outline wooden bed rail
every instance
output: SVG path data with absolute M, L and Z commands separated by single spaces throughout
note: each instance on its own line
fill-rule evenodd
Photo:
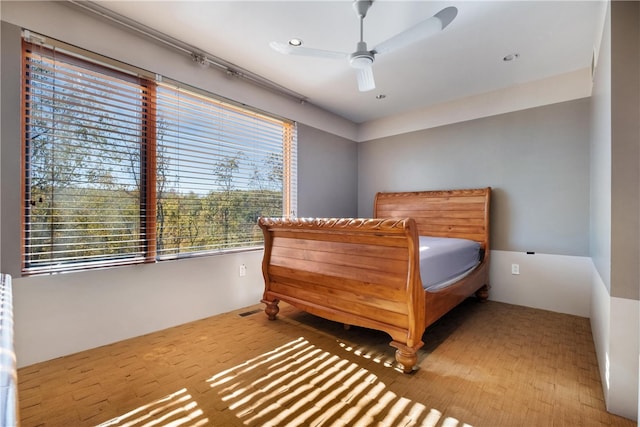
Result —
M 265 239 L 265 253 L 263 261 L 263 273 L 265 280 L 265 289 L 262 302 L 266 304 L 265 312 L 273 321 L 278 313 L 278 302 L 282 300 L 307 312 L 338 322 L 380 330 L 388 333 L 393 339 L 391 345 L 397 348 L 396 359 L 405 371 L 410 371 L 417 361 L 416 351 L 423 345 L 422 338 L 425 329 L 424 294 L 420 278 L 418 237 L 415 221 L 409 218 L 359 219 L 278 219 L 260 218 L 258 222 L 263 231 Z

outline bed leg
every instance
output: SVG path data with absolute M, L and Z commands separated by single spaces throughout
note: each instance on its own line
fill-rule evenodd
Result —
M 417 363 L 417 348 L 412 348 L 405 345 L 396 341 L 392 341 L 390 345 L 396 348 L 395 357 L 398 367 L 403 373 L 407 374 L 413 372 L 415 367 Z
M 478 299 L 482 302 L 484 302 L 488 299 L 489 293 L 489 286 L 486 284 L 481 287 L 481 288 L 477 290 L 475 294 Z
M 276 320 L 277 315 L 279 311 L 279 307 L 278 306 L 279 300 L 275 299 L 272 301 L 264 300 L 260 301 L 266 304 L 265 311 L 266 315 L 268 316 L 269 320 Z

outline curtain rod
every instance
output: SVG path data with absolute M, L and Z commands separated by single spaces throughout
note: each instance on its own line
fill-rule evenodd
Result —
M 138 22 L 101 6 L 91 1 L 85 0 L 65 0 L 70 4 L 76 7 L 90 12 L 110 21 L 134 31 L 148 38 L 155 40 L 172 49 L 189 55 L 193 61 L 202 65 L 212 65 L 224 71 L 229 75 L 243 79 L 257 86 L 292 98 L 303 105 L 309 100 L 304 96 L 274 82 L 223 59 L 202 51 L 202 50 Z

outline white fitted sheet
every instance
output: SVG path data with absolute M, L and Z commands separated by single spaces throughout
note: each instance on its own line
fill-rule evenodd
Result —
M 443 288 L 453 283 L 471 272 L 480 263 L 480 251 L 481 247 L 480 243 L 471 240 L 455 238 L 445 238 L 425 236 L 419 236 L 420 254 L 420 273 L 424 289 L 431 291 Z

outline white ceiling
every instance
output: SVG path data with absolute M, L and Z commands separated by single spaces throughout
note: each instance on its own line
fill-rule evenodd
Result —
M 589 67 L 602 23 L 602 4 L 596 1 L 412 1 L 375 0 L 365 19 L 364 37 L 369 49 L 448 6 L 457 6 L 458 16 L 445 30 L 432 37 L 401 50 L 377 56 L 373 67 L 377 88 L 369 92 L 358 92 L 354 70 L 345 61 L 284 55 L 269 48 L 270 41 L 286 42 L 293 37 L 302 38 L 306 47 L 352 53 L 359 38 L 359 20 L 349 0 L 326 1 L 237 1 L 97 1 L 101 6 L 250 71 L 298 93 L 314 104 L 357 123 L 374 120 Z M 503 56 L 517 52 L 520 58 L 510 62 L 503 61 Z M 386 99 L 376 100 L 377 94 L 386 94 Z

